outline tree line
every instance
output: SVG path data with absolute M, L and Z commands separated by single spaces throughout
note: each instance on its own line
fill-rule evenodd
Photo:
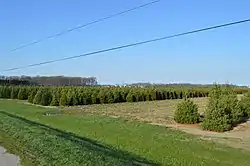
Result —
M 97 85 L 97 79 L 94 77 L 75 77 L 57 76 L 37 76 L 33 77 L 29 76 L 0 76 L 0 85 L 31 85 L 50 86 L 82 86 Z

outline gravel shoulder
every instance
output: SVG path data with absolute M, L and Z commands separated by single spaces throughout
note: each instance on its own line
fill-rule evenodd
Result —
M 9 153 L 7 153 L 6 149 L 0 146 L 0 166 L 20 166 L 20 162 L 19 157 Z

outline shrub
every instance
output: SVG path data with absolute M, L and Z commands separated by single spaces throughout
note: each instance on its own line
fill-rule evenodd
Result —
M 177 108 L 174 114 L 174 119 L 177 123 L 188 124 L 194 124 L 199 122 L 198 106 L 192 101 L 188 99 L 185 99 L 185 100 L 177 104 Z

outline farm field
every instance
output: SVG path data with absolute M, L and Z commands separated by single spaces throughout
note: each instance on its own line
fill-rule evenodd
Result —
M 82 106 L 66 108 L 61 108 L 60 110 L 63 114 L 72 115 L 82 115 L 87 114 L 108 116 L 114 118 L 122 117 L 128 119 L 145 122 L 156 125 L 169 127 L 183 131 L 187 133 L 200 136 L 203 139 L 215 141 L 232 147 L 244 149 L 250 151 L 250 123 L 245 123 L 241 124 L 234 128 L 234 130 L 222 133 L 213 132 L 209 132 L 202 130 L 199 126 L 195 125 L 186 125 L 176 124 L 173 119 L 173 115 L 177 104 L 183 100 L 166 100 L 164 101 L 138 102 L 139 103 L 126 103 L 116 104 L 100 105 Z M 204 113 L 208 100 L 207 96 L 202 98 L 195 98 L 191 100 L 198 105 L 199 111 L 201 114 Z M 237 95 L 239 100 L 243 95 Z
M 65 108 L 47 108 L 35 106 L 16 100 L 0 100 L 0 141 L 5 143 L 6 148 L 15 146 L 14 152 L 20 156 L 24 164 L 29 165 L 48 165 L 49 162 L 52 165 L 193 165 L 250 165 L 250 154 L 245 150 L 231 148 L 222 144 L 206 140 L 199 136 L 190 135 L 183 132 L 161 126 L 151 125 L 146 123 L 156 123 L 168 125 L 177 125 L 172 122 L 172 117 L 175 104 L 181 100 L 175 100 L 114 104 L 81 106 Z M 193 100 L 200 106 L 200 113 L 205 107 L 207 100 L 206 98 L 198 98 Z M 50 112 L 50 116 L 44 115 Z
M 200 136 L 203 139 L 215 141 L 232 147 L 250 150 L 250 123 L 244 123 L 237 126 L 234 130 L 227 132 L 222 133 L 212 132 L 203 131 L 199 126 L 195 125 L 186 125 L 176 124 L 173 119 L 173 115 L 177 104 L 183 100 L 165 100 L 163 101 L 140 102 L 136 103 L 126 103 L 116 104 L 100 105 L 82 106 L 66 108 L 61 108 L 60 110 L 63 114 L 72 115 L 82 115 L 87 114 L 108 116 L 114 118 L 120 117 L 133 120 L 145 122 L 156 125 L 169 127 L 183 131 L 187 133 Z M 199 112 L 204 113 L 208 100 L 207 96 L 202 98 L 195 98 L 191 100 L 199 106 Z M 243 95 L 238 95 L 239 100 Z

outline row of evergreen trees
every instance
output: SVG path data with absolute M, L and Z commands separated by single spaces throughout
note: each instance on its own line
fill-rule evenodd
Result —
M 59 87 L 45 86 L 41 87 L 37 86 L 0 86 L 0 98 L 27 100 L 31 103 L 42 105 L 63 106 L 83 105 L 112 103 L 127 102 L 150 101 L 156 100 L 177 99 L 181 99 L 185 96 L 192 97 L 204 97 L 208 95 L 207 90 L 200 91 L 194 90 L 187 90 L 179 88 L 159 88 L 153 87 L 149 88 L 129 87 L 73 87 L 57 86 Z
M 181 99 L 185 96 L 189 98 L 202 97 L 207 97 L 209 89 L 205 88 L 187 89 L 180 87 L 176 88 L 158 87 L 150 87 L 146 88 L 134 87 L 101 87 L 103 86 L 95 87 L 89 87 L 49 86 L 0 86 L 0 98 L 27 100 L 31 103 L 47 106 L 47 105 L 56 106 L 70 106 L 79 105 L 100 104 L 113 103 L 128 102 L 151 101 L 158 100 L 177 99 Z

